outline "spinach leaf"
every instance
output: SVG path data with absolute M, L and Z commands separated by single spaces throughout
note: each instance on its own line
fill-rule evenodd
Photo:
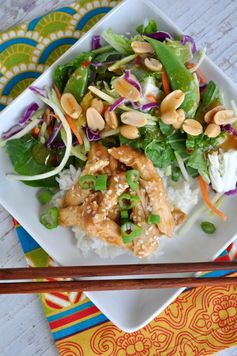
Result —
M 216 106 L 221 105 L 222 103 L 221 93 L 219 88 L 217 86 L 213 81 L 210 81 L 207 86 L 205 90 L 201 96 L 201 100 L 200 104 L 196 113 L 195 119 L 202 123 L 204 123 L 204 117 L 205 113 Z
M 227 134 L 223 131 L 220 135 L 215 138 L 209 138 L 208 136 L 203 134 L 198 136 L 194 136 L 188 135 L 186 142 L 186 147 L 188 151 L 190 153 L 196 149 L 200 149 L 204 152 L 208 152 L 207 151 L 220 145 L 220 144 L 224 139 Z
M 122 35 L 118 34 L 113 32 L 111 28 L 108 29 L 103 31 L 102 36 L 106 42 L 110 44 L 116 51 L 122 54 L 128 55 L 133 53 L 133 51 L 131 47 L 131 40 Z
M 199 174 L 205 178 L 205 180 L 209 181 L 209 176 L 207 163 L 205 155 L 202 150 L 198 149 L 196 149 L 189 157 L 189 158 L 186 164 L 190 167 L 198 171 Z
M 156 24 L 155 20 L 151 19 L 146 26 L 142 25 L 142 24 L 137 27 L 136 30 L 139 34 L 143 34 L 147 35 L 154 32 L 157 32 L 158 28 L 157 27 L 157 22 Z
M 24 136 L 23 138 L 10 140 L 6 143 L 6 148 L 10 159 L 16 172 L 19 174 L 29 176 L 44 173 L 53 170 L 52 162 L 57 165 L 59 163 L 54 161 L 52 153 L 53 152 L 55 156 L 56 151 L 52 151 L 45 148 L 45 146 L 38 143 L 33 137 L 29 136 Z M 43 180 L 33 181 L 25 181 L 24 183 L 31 186 L 36 187 L 57 187 L 58 185 L 55 176 Z
M 159 122 L 159 126 L 161 131 L 164 136 L 168 136 L 172 135 L 175 131 L 172 125 L 168 125 L 164 123 L 160 120 Z
M 172 165 L 176 160 L 173 149 L 164 141 L 154 140 L 148 144 L 145 149 L 145 153 L 150 160 L 151 158 L 151 160 L 155 166 L 161 168 L 165 168 L 168 166 Z

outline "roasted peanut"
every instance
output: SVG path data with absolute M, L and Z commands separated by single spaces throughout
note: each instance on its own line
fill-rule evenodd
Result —
M 97 98 L 93 98 L 91 102 L 91 107 L 94 107 L 101 115 L 104 109 L 104 106 L 103 101 Z
M 210 123 L 212 122 L 215 114 L 219 111 L 224 110 L 224 107 L 221 105 L 219 105 L 215 107 L 207 112 L 204 116 L 204 121 L 209 124 Z
M 189 119 L 185 120 L 182 127 L 184 131 L 188 134 L 193 135 L 191 136 L 196 136 L 200 135 L 203 131 L 203 128 L 201 124 L 196 120 L 192 119 Z
M 134 53 L 138 54 L 153 53 L 154 53 L 153 47 L 148 42 L 142 41 L 133 41 L 131 44 L 132 50 L 133 48 Z
M 144 63 L 147 68 L 152 71 L 157 72 L 162 70 L 162 65 L 159 60 L 158 60 L 154 58 L 147 58 L 149 57 L 145 58 Z
M 129 139 L 135 139 L 139 137 L 139 132 L 137 128 L 137 127 L 129 125 L 122 125 L 120 128 L 120 134 L 126 138 Z
M 121 121 L 125 124 L 137 127 L 142 127 L 146 125 L 147 123 L 147 118 L 145 114 L 138 112 L 134 111 L 130 111 L 128 112 L 124 112 L 121 116 Z
M 86 114 L 87 124 L 90 129 L 95 132 L 98 131 L 102 131 L 105 127 L 105 122 L 103 118 L 100 114 L 95 108 L 91 107 L 87 109 Z
M 206 128 L 204 134 L 211 138 L 215 138 L 216 137 L 221 133 L 221 129 L 220 126 L 214 123 L 210 123 Z
M 179 114 L 178 116 L 178 113 L 176 111 L 173 111 L 169 112 L 161 113 L 161 118 L 162 122 L 168 125 L 172 125 L 177 122 Z
M 182 104 L 185 98 L 185 94 L 180 90 L 175 90 L 167 95 L 163 100 L 161 103 L 160 109 L 162 113 L 174 111 Z
M 235 116 L 234 118 L 234 114 L 233 110 L 221 110 L 216 113 L 213 118 L 214 123 L 218 125 L 223 125 L 230 124 L 236 121 L 237 119 Z
M 138 101 L 140 98 L 140 92 L 132 85 L 126 80 L 124 78 L 120 78 L 116 80 L 114 84 L 114 87 L 116 91 L 120 96 L 124 97 L 129 100 L 134 101 Z
M 105 120 L 108 126 L 112 129 L 116 129 L 118 126 L 118 119 L 117 114 L 113 111 L 106 110 L 105 114 L 104 115 Z
M 66 114 L 68 114 L 71 118 L 76 119 L 78 119 L 82 111 L 82 109 L 80 105 L 79 105 L 74 97 L 71 93 L 64 93 L 61 97 L 61 101 L 60 99 L 61 105 Z
M 183 109 L 179 109 L 175 112 L 178 114 L 177 120 L 172 123 L 172 126 L 176 129 L 180 129 L 185 119 L 185 113 Z

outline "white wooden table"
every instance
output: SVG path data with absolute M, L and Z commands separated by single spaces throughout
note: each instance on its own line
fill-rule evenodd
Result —
M 223 70 L 237 83 L 237 0 L 188 0 L 151 0 L 157 5 L 188 34 L 192 35 L 196 38 L 198 45 L 207 47 L 207 53 L 216 63 Z M 35 356 L 44 355 L 53 356 L 58 354 L 55 347 L 43 312 L 38 297 L 34 295 L 21 295 L 17 296 L 0 296 L 0 356 Z M 0 31 L 40 15 L 52 9 L 70 4 L 71 0 L 0 0 Z M 12 227 L 11 216 L 0 206 L 0 267 L 18 267 L 27 265 L 15 232 Z M 237 355 L 237 348 L 224 351 L 221 355 Z

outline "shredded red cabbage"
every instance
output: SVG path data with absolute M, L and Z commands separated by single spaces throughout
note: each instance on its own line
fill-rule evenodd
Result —
M 199 87 L 201 93 L 206 89 L 207 85 L 206 83 L 201 83 L 200 82 Z
M 51 148 L 60 149 L 65 147 L 65 145 L 63 141 L 64 140 L 59 139 L 55 139 L 50 146 Z
M 192 45 L 192 52 L 194 55 L 197 51 L 197 48 L 194 40 L 191 36 L 187 35 L 183 35 L 182 40 L 181 38 L 181 43 L 182 45 L 186 45 L 186 43 L 190 42 Z
M 237 186 L 236 184 L 236 188 L 225 193 L 225 195 L 229 196 L 237 194 Z
M 62 126 L 62 123 L 60 122 L 58 122 L 55 126 L 52 133 L 49 137 L 45 143 L 45 146 L 48 148 L 50 148 L 51 145 L 53 141 L 54 141 L 58 134 Z
M 226 131 L 236 137 L 237 137 L 237 131 L 230 125 L 232 124 L 226 124 L 228 125 L 222 126 L 222 128 L 225 132 Z
M 88 141 L 91 141 L 89 142 L 100 140 L 101 137 L 99 132 L 94 132 L 88 127 L 86 127 L 86 134 Z
M 10 128 L 10 129 L 5 132 L 4 131 L 1 137 L 3 139 L 7 139 L 11 137 L 22 130 L 24 128 L 18 124 L 15 125 Z
M 33 113 L 37 110 L 38 110 L 39 106 L 37 103 L 33 103 L 29 105 L 26 109 L 24 113 L 22 118 L 19 121 L 19 125 L 22 126 L 30 119 Z
M 159 32 L 152 33 L 147 36 L 162 42 L 166 40 L 166 39 L 170 39 L 173 40 L 173 38 L 171 34 L 167 32 L 163 31 L 157 31 Z
M 35 86 L 29 86 L 29 89 L 33 92 L 44 97 L 48 97 L 47 96 L 46 90 L 39 88 Z
M 124 79 L 125 79 L 132 85 L 141 93 L 142 92 L 142 88 L 140 83 L 136 80 L 131 77 L 131 71 L 127 69 L 125 70 Z
M 101 48 L 100 40 L 100 36 L 98 35 L 94 35 L 92 38 L 92 50 L 97 50 L 95 49 Z
M 102 62 L 95 62 L 91 63 L 96 69 L 101 67 L 105 67 L 106 66 L 114 63 L 115 61 L 110 60 L 112 61 Z
M 132 102 L 130 102 L 133 108 L 136 109 L 141 109 L 141 105 L 140 105 L 136 103 L 131 101 Z
M 148 111 L 153 108 L 158 106 L 157 103 L 152 102 L 150 103 L 149 103 L 142 105 L 141 110 L 144 111 Z
M 116 99 L 113 104 L 109 107 L 109 111 L 111 112 L 115 110 L 118 106 L 125 102 L 127 100 L 123 97 L 119 97 L 121 98 Z

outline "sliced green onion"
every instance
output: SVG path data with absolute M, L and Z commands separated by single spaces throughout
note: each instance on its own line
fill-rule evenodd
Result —
M 51 229 L 56 228 L 58 225 L 58 214 L 59 216 L 58 208 L 54 207 L 50 208 L 48 210 L 41 214 L 40 219 L 41 224 L 43 224 L 46 228 Z
M 50 189 L 44 189 L 40 190 L 37 197 L 40 203 L 43 205 L 47 204 L 52 198 L 54 194 L 53 193 Z
M 96 177 L 95 184 L 95 191 L 102 191 L 107 189 L 107 183 L 108 175 L 104 174 L 102 175 L 100 175 Z
M 132 190 L 135 190 L 139 188 L 139 184 L 140 172 L 137 170 L 128 170 L 125 175 L 126 177 L 127 182 Z
M 148 224 L 159 224 L 160 222 L 160 215 L 154 214 L 150 214 L 148 217 Z
M 120 212 L 121 218 L 128 218 L 128 211 L 127 210 L 123 210 Z
M 201 214 L 206 214 L 206 212 L 210 211 L 206 205 L 205 203 L 201 202 L 194 211 L 185 222 L 184 222 L 179 230 L 178 235 L 181 236 L 185 236 L 187 232 L 191 229 Z M 212 204 L 216 204 L 217 201 L 222 197 L 223 193 L 216 193 L 211 200 Z
M 129 214 L 128 210 L 121 210 L 120 215 L 120 224 L 123 225 L 125 223 L 129 222 Z
M 141 227 L 130 222 L 125 222 L 121 227 L 121 232 L 122 238 L 124 243 L 128 243 L 132 242 L 132 240 L 136 237 L 140 236 L 142 232 L 142 228 Z
M 96 177 L 92 175 L 84 175 L 86 176 L 81 176 L 79 179 L 79 184 L 81 188 L 86 190 L 87 189 L 94 189 L 95 187 Z
M 138 196 L 133 196 L 128 193 L 124 193 L 118 198 L 118 202 L 121 209 L 127 210 L 131 209 L 137 205 L 139 203 L 140 199 Z
M 203 231 L 207 234 L 212 234 L 216 232 L 216 228 L 214 224 L 210 222 L 206 221 L 205 221 L 201 223 L 201 227 Z

